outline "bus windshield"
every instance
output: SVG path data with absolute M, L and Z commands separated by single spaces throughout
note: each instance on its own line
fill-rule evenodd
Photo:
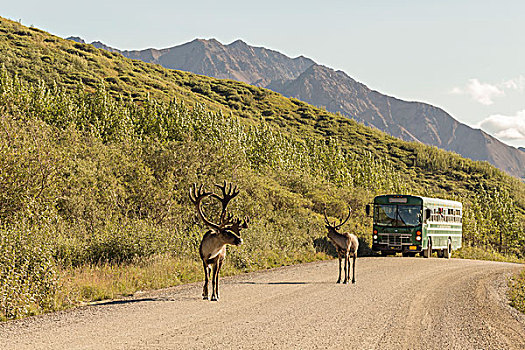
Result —
M 406 205 L 384 204 L 378 204 L 375 206 L 374 217 L 374 223 L 379 225 L 394 226 L 398 227 L 401 226 L 415 226 L 421 224 L 421 206 L 415 205 Z

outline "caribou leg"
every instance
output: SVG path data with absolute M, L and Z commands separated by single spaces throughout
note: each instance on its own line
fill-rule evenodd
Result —
M 213 266 L 212 285 L 212 295 L 210 300 L 213 301 L 217 301 L 217 293 L 216 295 L 217 289 L 217 285 L 216 283 L 218 279 L 218 262 L 216 262 Z
M 205 276 L 205 282 L 203 288 L 203 293 L 202 295 L 204 300 L 207 300 L 208 298 L 208 291 L 209 273 L 209 267 L 207 263 L 203 261 L 204 272 Z
M 348 253 L 345 253 L 344 260 L 345 258 L 344 269 L 345 277 L 343 283 L 346 284 L 348 283 L 349 263 L 349 257 Z
M 358 254 L 354 253 L 353 256 L 353 263 L 352 280 L 353 285 L 355 282 L 355 272 L 356 256 Z
M 342 265 L 341 267 L 342 258 L 341 254 L 338 250 L 337 254 L 338 252 L 339 268 L 339 276 L 337 282 L 337 283 L 341 283 L 341 273 Z
M 215 295 L 216 295 L 216 299 L 219 300 L 219 278 L 220 270 L 222 266 L 223 262 L 223 260 L 222 259 L 217 262 L 217 272 L 215 277 L 216 279 L 215 286 L 216 290 Z

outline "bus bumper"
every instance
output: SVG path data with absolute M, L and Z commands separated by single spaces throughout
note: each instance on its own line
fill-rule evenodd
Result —
M 408 244 L 398 245 L 390 245 L 386 243 L 374 243 L 372 246 L 372 250 L 376 252 L 381 252 L 394 254 L 395 253 L 421 253 L 422 249 L 421 245 Z

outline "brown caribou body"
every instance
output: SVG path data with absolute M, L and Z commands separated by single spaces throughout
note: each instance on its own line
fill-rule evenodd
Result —
M 203 188 L 202 184 L 199 188 L 195 183 L 190 190 L 190 199 L 195 205 L 200 218 L 212 229 L 206 232 L 200 244 L 199 253 L 203 263 L 205 277 L 205 281 L 203 289 L 203 299 L 208 299 L 208 285 L 210 272 L 212 272 L 212 292 L 211 301 L 217 301 L 219 298 L 219 273 L 226 255 L 226 245 L 238 245 L 242 244 L 242 239 L 240 236 L 240 230 L 248 227 L 248 220 L 246 217 L 243 222 L 239 219 L 227 214 L 227 206 L 230 200 L 239 194 L 237 187 L 232 188 L 231 183 L 227 189 L 226 181 L 223 185 L 215 185 L 222 190 L 222 197 L 211 192 L 206 192 Z M 207 219 L 202 211 L 201 205 L 202 200 L 207 197 L 212 197 L 218 199 L 222 205 L 222 210 L 219 224 L 214 223 Z
M 337 283 L 341 283 L 341 262 L 344 258 L 344 270 L 345 274 L 343 283 L 348 283 L 350 266 L 350 255 L 353 258 L 352 283 L 355 283 L 355 267 L 359 242 L 357 237 L 353 234 L 344 232 L 339 234 L 338 229 L 344 225 L 349 218 L 351 213 L 351 208 L 349 208 L 349 214 L 345 220 L 340 220 L 340 222 L 337 226 L 336 223 L 330 224 L 325 211 L 324 215 L 326 224 L 328 231 L 327 237 L 331 240 L 335 247 L 338 255 L 339 263 L 339 275 Z

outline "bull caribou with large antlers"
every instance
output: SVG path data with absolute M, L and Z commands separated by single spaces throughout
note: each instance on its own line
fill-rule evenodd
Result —
M 341 262 L 344 257 L 344 269 L 345 275 L 343 283 L 348 283 L 349 278 L 350 260 L 350 256 L 352 256 L 353 260 L 352 283 L 355 283 L 355 265 L 357 256 L 358 244 L 359 246 L 358 238 L 353 234 L 344 232 L 339 234 L 338 229 L 345 224 L 350 217 L 352 211 L 349 207 L 349 212 L 347 217 L 344 221 L 340 218 L 340 223 L 336 225 L 335 221 L 332 225 L 329 221 L 326 215 L 326 211 L 323 213 L 328 231 L 327 237 L 331 240 L 335 247 L 338 255 L 339 263 L 339 277 L 336 283 L 341 283 Z
M 219 273 L 226 255 L 226 245 L 238 245 L 242 244 L 242 240 L 240 236 L 240 230 L 248 227 L 249 220 L 246 216 L 241 224 L 241 220 L 227 213 L 227 207 L 229 202 L 240 193 L 235 186 L 229 185 L 225 182 L 221 185 L 214 185 L 222 191 L 222 197 L 212 192 L 206 192 L 202 185 L 198 186 L 195 183 L 190 189 L 190 200 L 194 203 L 198 214 L 205 224 L 212 229 L 205 233 L 200 245 L 199 251 L 203 264 L 205 277 L 205 281 L 203 289 L 203 299 L 208 300 L 208 285 L 210 272 L 212 269 L 212 292 L 211 301 L 217 301 L 219 298 Z M 218 224 L 210 221 L 204 214 L 201 207 L 202 200 L 207 197 L 211 197 L 217 199 L 221 202 L 222 208 Z

